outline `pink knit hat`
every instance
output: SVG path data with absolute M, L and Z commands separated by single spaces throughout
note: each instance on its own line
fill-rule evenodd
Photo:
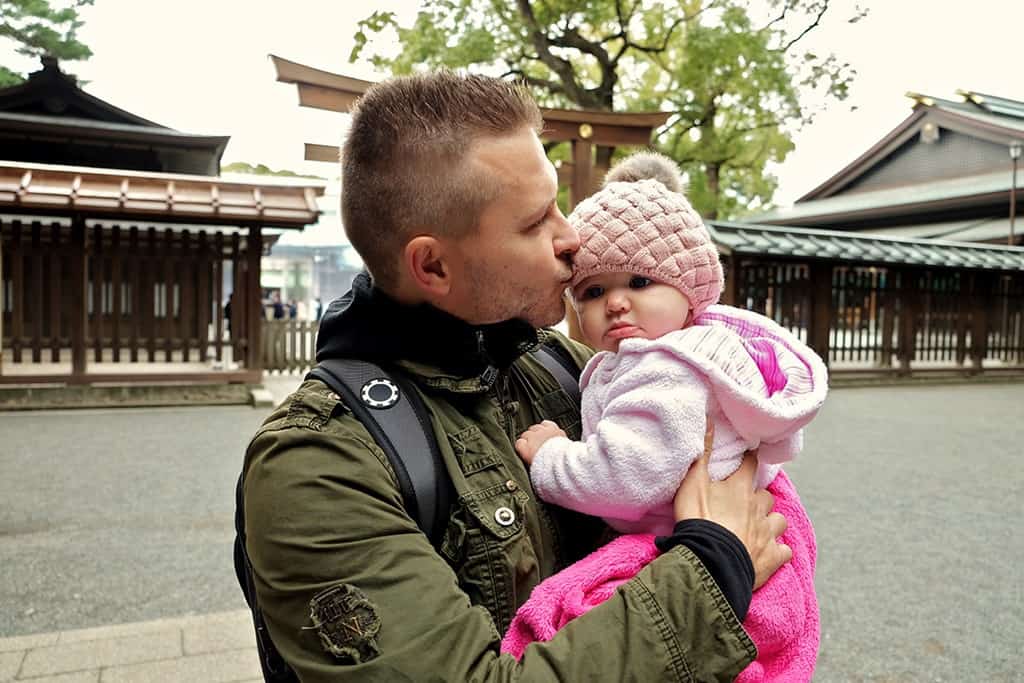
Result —
M 574 258 L 573 288 L 592 275 L 608 272 L 627 272 L 648 277 L 675 287 L 689 299 L 692 316 L 696 316 L 720 299 L 724 278 L 716 247 L 700 217 L 681 193 L 682 182 L 674 163 L 665 156 L 646 153 L 632 156 L 609 173 L 602 190 L 579 204 L 567 219 L 580 232 L 581 246 Z

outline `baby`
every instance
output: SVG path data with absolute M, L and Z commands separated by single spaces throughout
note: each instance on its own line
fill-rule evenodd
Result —
M 625 534 L 672 534 L 674 523 L 673 498 L 690 464 L 703 453 L 707 422 L 714 423 L 714 435 L 708 468 L 712 479 L 724 479 L 738 468 L 746 451 L 758 449 L 757 487 L 770 487 L 789 523 L 794 559 L 755 594 L 745 625 L 759 647 L 760 657 L 739 680 L 802 680 L 812 673 L 818 645 L 817 606 L 813 589 L 814 535 L 794 489 L 779 468 L 802 449 L 802 428 L 818 413 L 827 392 L 827 372 L 821 359 L 791 333 L 759 314 L 716 304 L 723 288 L 723 274 L 716 248 L 703 222 L 680 192 L 682 181 L 674 164 L 665 157 L 643 153 L 612 170 L 602 190 L 579 205 L 568 219 L 580 231 L 581 247 L 575 259 L 572 298 L 585 340 L 598 351 L 582 371 L 582 441 L 571 441 L 552 421 L 533 426 L 516 441 L 516 449 L 528 466 L 536 494 L 545 501 L 605 519 L 612 528 Z M 560 581 L 574 581 L 572 567 L 548 580 L 557 591 L 539 586 L 521 611 L 505 642 L 545 639 L 532 622 L 545 610 L 539 602 L 567 594 Z M 759 636 L 750 619 L 774 619 L 798 619 L 800 632 L 779 636 L 777 627 Z M 584 559 L 587 586 L 595 590 L 594 569 L 617 564 L 606 549 L 602 549 L 602 562 Z M 769 650 L 776 646 L 789 648 L 782 658 L 791 663 L 777 671 Z M 658 555 L 649 536 L 643 540 L 646 562 Z M 565 604 L 556 611 L 564 620 Z

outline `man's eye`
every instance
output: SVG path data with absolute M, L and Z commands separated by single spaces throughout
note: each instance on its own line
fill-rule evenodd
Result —
M 581 299 L 585 301 L 588 300 L 600 297 L 604 291 L 601 286 L 594 285 L 588 287 L 582 292 Z
M 540 226 L 550 217 L 551 211 L 551 207 L 549 206 L 547 211 L 536 221 L 528 226 L 526 231 L 530 231 Z
M 649 286 L 653 281 L 649 278 L 641 276 L 633 276 L 630 280 L 629 284 L 630 288 L 635 289 L 641 289 Z

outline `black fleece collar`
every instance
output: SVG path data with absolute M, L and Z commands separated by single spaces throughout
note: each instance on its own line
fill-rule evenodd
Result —
M 482 374 L 490 367 L 507 368 L 516 358 L 539 344 L 538 330 L 524 321 L 516 319 L 488 325 L 474 326 L 428 304 L 410 306 L 399 303 L 373 285 L 369 275 L 364 271 L 355 278 L 350 291 L 330 304 L 320 324 L 317 345 L 317 360 L 340 357 L 368 360 L 382 364 L 407 361 L 430 366 L 459 377 L 469 377 Z

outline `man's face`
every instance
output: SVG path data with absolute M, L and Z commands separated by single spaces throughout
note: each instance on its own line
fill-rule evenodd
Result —
M 483 208 L 476 231 L 457 241 L 457 257 L 452 261 L 455 314 L 474 325 L 520 318 L 537 327 L 556 324 L 564 315 L 563 293 L 572 275 L 570 260 L 579 247 L 579 237 L 556 206 L 557 176 L 536 135 L 528 128 L 513 134 L 483 139 L 473 144 L 466 161 L 488 177 L 499 189 L 497 197 Z

